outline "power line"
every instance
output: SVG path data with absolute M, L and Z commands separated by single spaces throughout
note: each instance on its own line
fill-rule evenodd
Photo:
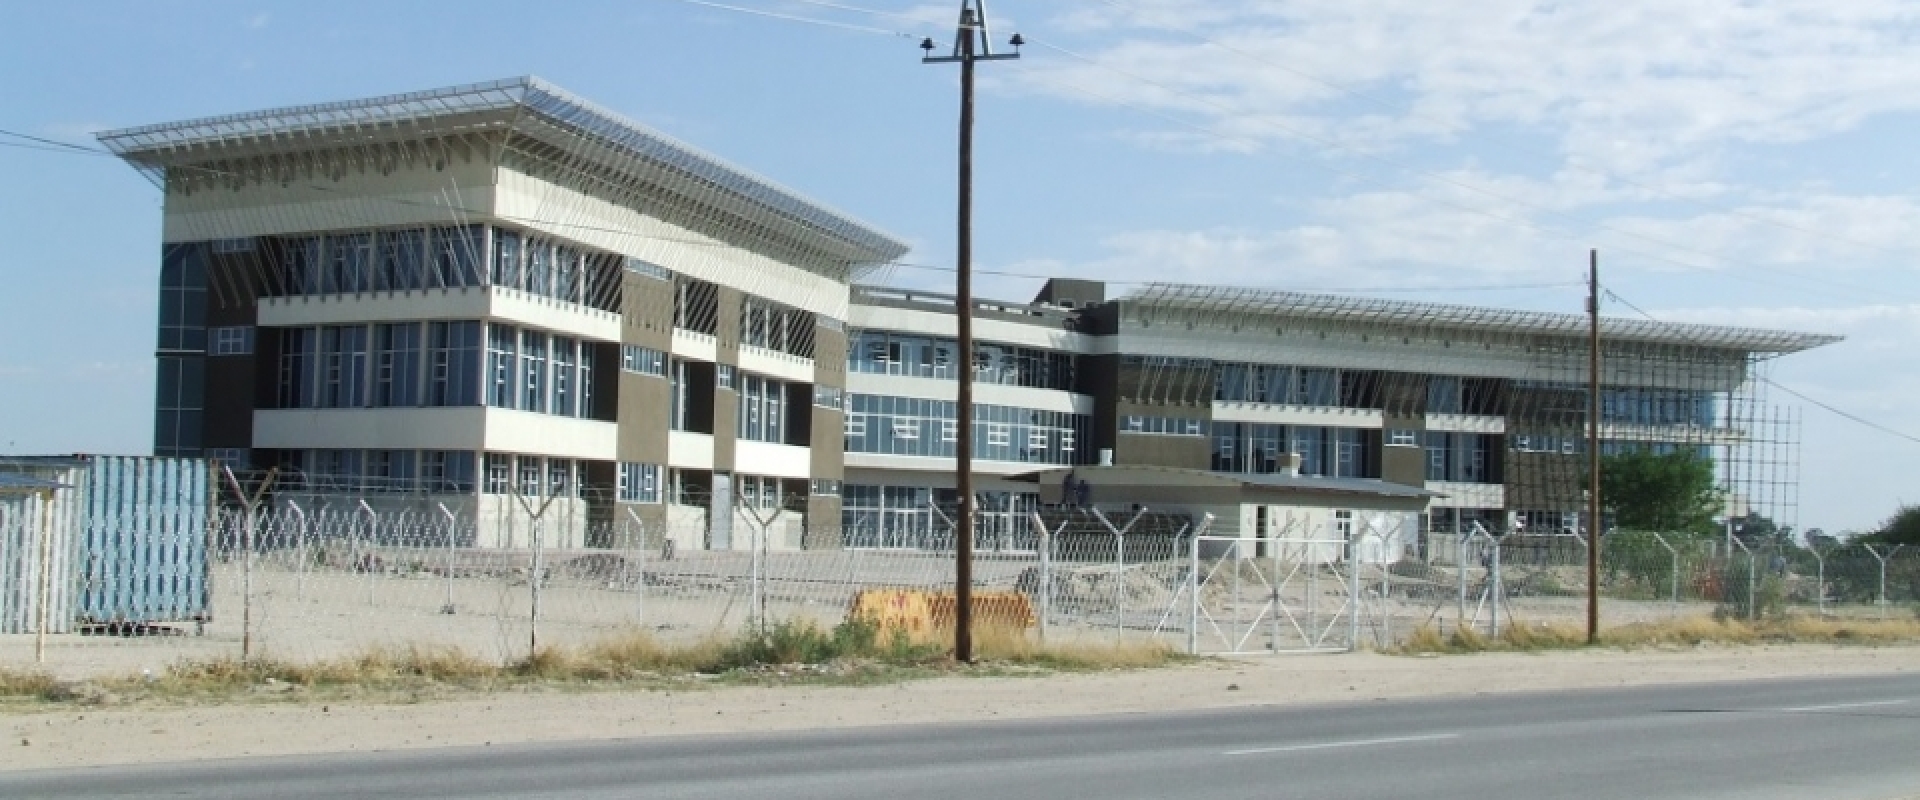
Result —
M 1916 437 L 1865 418 L 1811 397 L 1777 382 L 1765 375 L 1755 374 L 1756 379 L 1790 395 L 1850 421 L 1919 445 L 1920 437 Z M 1619 302 L 1650 320 L 1659 321 L 1656 317 L 1613 291 L 1606 290 L 1607 297 Z
M 705 0 L 678 0 L 678 2 L 715 9 L 845 30 L 906 38 L 910 39 L 915 38 L 912 34 L 869 26 L 856 25 L 724 4 Z

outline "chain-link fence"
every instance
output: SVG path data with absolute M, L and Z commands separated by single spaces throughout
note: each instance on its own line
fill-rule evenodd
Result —
M 807 620 L 826 628 L 844 621 L 865 592 L 904 590 L 936 603 L 953 591 L 952 529 L 902 547 L 850 546 L 878 541 L 847 530 L 798 537 L 767 515 L 738 512 L 731 550 L 705 550 L 709 529 L 644 525 L 636 514 L 606 519 L 574 508 L 478 520 L 443 506 L 385 509 L 365 498 L 336 497 L 216 510 L 198 527 L 141 519 L 79 520 L 87 536 L 139 535 L 142 563 L 79 556 L 76 544 L 47 537 L 31 505 L 0 509 L 0 546 L 17 564 L 1 599 L 0 666 L 45 668 L 64 674 L 155 671 L 177 661 L 239 658 L 314 661 L 350 657 L 376 648 L 453 648 L 506 664 L 545 646 L 579 646 L 638 630 L 668 645 L 736 635 L 768 620 Z M 1211 518 L 1056 508 L 1033 516 L 1027 534 L 977 538 L 973 574 L 975 595 L 989 598 L 994 622 L 1022 626 L 1045 643 L 1137 641 L 1198 653 L 1309 652 L 1392 646 L 1417 630 L 1499 632 L 1503 626 L 1581 625 L 1585 618 L 1587 542 L 1580 536 L 1420 535 L 1363 519 L 1353 529 L 1281 529 L 1259 539 L 1211 530 Z M 1710 614 L 1758 618 L 1792 611 L 1846 618 L 1908 616 L 1920 601 L 1920 550 L 1860 543 L 1824 550 L 1646 533 L 1616 533 L 1605 536 L 1599 574 L 1606 626 Z

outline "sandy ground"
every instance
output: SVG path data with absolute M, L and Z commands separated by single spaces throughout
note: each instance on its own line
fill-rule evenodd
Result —
M 192 708 L 17 710 L 0 714 L 0 770 L 548 741 L 770 731 L 834 727 L 1198 709 L 1253 705 L 1307 705 L 1411 697 L 1830 675 L 1920 672 L 1920 647 L 1860 648 L 1773 646 L 1657 652 L 1566 652 L 1413 658 L 1365 654 L 1266 657 L 1211 661 L 1172 669 L 1026 677 L 953 677 L 864 688 L 738 687 L 680 691 L 576 692 L 507 692 L 408 705 L 290 702 Z

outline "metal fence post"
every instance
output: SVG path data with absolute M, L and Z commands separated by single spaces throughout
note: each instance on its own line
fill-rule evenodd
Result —
M 1347 565 L 1349 572 L 1348 578 L 1349 642 L 1349 651 L 1357 651 L 1360 638 L 1360 623 L 1362 587 L 1358 565 L 1360 560 L 1357 544 L 1350 537 L 1349 541 Z
M 1824 555 L 1818 550 L 1810 547 L 1808 549 L 1816 561 L 1816 585 L 1815 589 L 1817 610 L 1818 614 L 1823 617 L 1827 615 L 1826 602 L 1826 583 L 1824 577 Z
M 374 553 L 377 543 L 378 516 L 364 498 L 357 501 L 360 511 L 366 515 L 368 522 L 367 535 L 368 551 L 362 564 L 360 558 L 356 558 L 356 567 L 363 568 L 367 575 L 367 601 L 369 605 L 375 605 L 375 564 L 378 559 Z
M 1189 569 L 1187 577 L 1189 599 L 1188 654 L 1198 655 L 1198 626 L 1200 614 L 1199 580 L 1200 560 L 1200 535 L 1205 529 L 1204 525 L 1200 530 L 1196 530 L 1189 540 Z
M 635 614 L 636 623 L 645 626 L 646 559 L 645 525 L 639 518 L 635 509 L 629 506 L 627 513 L 630 521 L 637 527 L 638 533 L 628 537 L 636 557 Z M 623 526 L 628 522 L 623 519 Z
M 1880 619 L 1885 620 L 1887 616 L 1888 601 L 1887 588 L 1887 556 L 1883 556 L 1872 544 L 1862 545 L 1878 561 L 1878 584 L 1877 601 Z M 1887 554 L 1892 556 L 1892 550 Z
M 53 503 L 53 491 L 47 490 L 39 493 L 40 534 L 39 539 L 39 576 L 35 655 L 36 663 L 44 663 L 47 632 L 50 622 L 51 584 L 53 573 L 51 566 L 53 529 L 51 514 Z
M 1036 585 L 1038 595 L 1038 626 L 1037 630 L 1040 641 L 1044 646 L 1046 641 L 1051 610 L 1051 533 L 1046 527 L 1044 520 L 1038 511 L 1031 511 L 1030 516 L 1031 522 L 1037 534 L 1038 570 Z
M 1500 538 L 1490 534 L 1491 552 L 1489 581 L 1490 599 L 1489 607 L 1490 613 L 1490 637 L 1497 639 L 1500 635 L 1499 608 L 1504 599 L 1504 589 L 1501 570 L 1502 552 Z
M 438 509 L 447 521 L 445 561 L 445 600 L 440 612 L 445 615 L 451 615 L 456 613 L 454 594 L 455 552 L 455 542 L 458 530 L 456 513 L 452 511 L 443 503 L 436 503 Z
M 285 502 L 294 521 L 296 545 L 296 597 L 303 599 L 309 558 L 307 550 L 307 536 L 308 518 L 303 508 L 296 502 L 290 499 Z
M 1758 600 L 1755 594 L 1756 583 L 1755 566 L 1756 559 L 1751 549 L 1741 539 L 1729 537 L 1729 559 L 1735 546 L 1746 555 L 1748 563 L 1747 588 L 1746 603 L 1748 607 L 1747 614 L 1750 621 L 1757 619 L 1757 612 Z
M 1467 545 L 1475 533 L 1456 533 L 1457 610 L 1456 617 L 1456 632 L 1467 629 L 1466 612 L 1468 597 L 1467 564 L 1468 564 Z
M 1658 543 L 1669 552 L 1670 560 L 1670 617 L 1677 617 L 1679 612 L 1680 564 L 1678 550 L 1674 547 L 1660 534 L 1655 532 L 1651 534 Z

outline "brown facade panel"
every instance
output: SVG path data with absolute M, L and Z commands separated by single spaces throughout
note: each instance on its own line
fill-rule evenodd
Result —
M 713 455 L 714 471 L 733 472 L 736 468 L 737 419 L 739 412 L 738 392 L 730 389 L 717 389 L 711 394 Z
M 846 376 L 848 337 L 844 330 L 838 330 L 816 325 L 814 348 L 814 382 L 819 385 L 838 388 L 843 388 L 847 385 Z
M 629 272 L 622 271 L 622 342 L 669 352 L 671 347 L 674 307 L 674 283 Z
M 1389 482 L 1411 486 L 1421 486 L 1425 485 L 1426 467 L 1425 450 L 1419 446 L 1384 446 L 1381 452 L 1381 478 Z
M 620 371 L 618 381 L 617 440 L 616 449 L 618 461 L 665 464 L 668 459 L 670 384 L 666 378 Z
M 1161 466 L 1205 470 L 1210 467 L 1211 459 L 1210 441 L 1208 437 L 1129 434 L 1121 433 L 1116 437 L 1115 464 L 1129 466 Z
M 811 435 L 807 441 L 809 449 L 810 463 L 809 468 L 812 478 L 822 480 L 842 480 L 844 475 L 844 450 L 845 446 L 844 415 L 841 411 L 809 405 L 812 424 Z

